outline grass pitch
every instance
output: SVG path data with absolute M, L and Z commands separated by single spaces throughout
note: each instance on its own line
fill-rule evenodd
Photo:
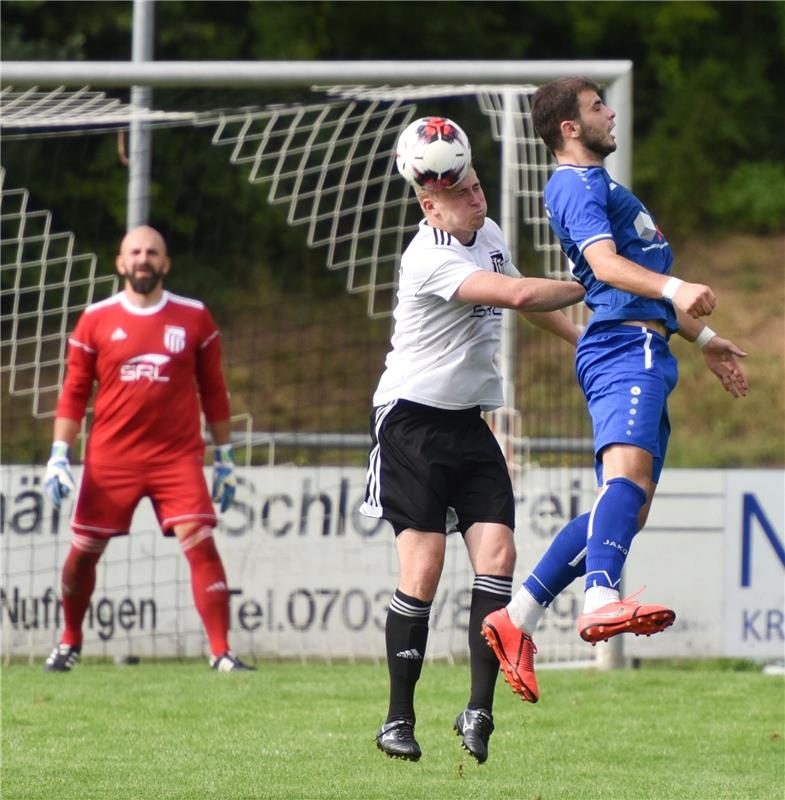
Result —
M 781 800 L 785 794 L 785 682 L 782 678 L 715 665 L 643 669 L 614 672 L 540 671 L 541 701 L 536 705 L 522 704 L 499 678 L 489 761 L 480 768 L 462 749 L 451 725 L 467 698 L 468 666 L 426 663 L 417 694 L 417 736 L 425 755 L 418 764 L 392 760 L 377 751 L 372 738 L 387 709 L 386 665 L 262 662 L 257 673 L 216 674 L 200 662 L 146 664 L 123 667 L 88 661 L 69 674 L 44 673 L 39 665 L 11 664 L 2 670 L 2 797 L 6 800 L 175 800 L 344 800 L 455 800 L 460 797 L 487 800 L 657 800 Z

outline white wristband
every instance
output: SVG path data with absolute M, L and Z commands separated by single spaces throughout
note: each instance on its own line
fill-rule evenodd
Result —
M 707 344 L 713 337 L 717 335 L 709 326 L 705 326 L 698 335 L 694 343 L 700 348 L 704 348 Z
M 672 300 L 679 287 L 683 284 L 683 280 L 675 277 L 670 277 L 664 285 L 661 291 L 662 297 L 666 299 Z
M 52 442 L 51 458 L 67 458 L 68 456 L 69 446 L 67 442 L 60 440 L 56 440 Z

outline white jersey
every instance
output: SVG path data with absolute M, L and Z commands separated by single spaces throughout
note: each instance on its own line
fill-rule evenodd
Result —
M 373 406 L 380 406 L 396 399 L 403 399 L 443 409 L 456 410 L 479 406 L 485 411 L 503 406 L 502 381 L 496 362 L 501 333 L 502 309 L 479 304 L 471 305 L 454 299 L 455 293 L 466 278 L 474 272 L 485 270 L 520 278 L 520 274 L 511 261 L 509 250 L 498 224 L 487 218 L 469 245 L 463 245 L 454 236 L 430 226 L 422 219 L 417 234 L 402 255 L 391 351 L 387 355 L 385 369 L 373 398 Z

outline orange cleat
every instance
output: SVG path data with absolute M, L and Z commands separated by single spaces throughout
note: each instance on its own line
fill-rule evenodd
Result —
M 676 616 L 674 611 L 664 606 L 653 604 L 642 604 L 632 599 L 637 593 L 623 600 L 610 602 L 592 612 L 580 614 L 577 621 L 577 629 L 582 639 L 594 645 L 600 641 L 606 641 L 619 633 L 631 633 L 649 636 L 659 632 L 672 625 Z
M 482 624 L 482 633 L 498 660 L 506 681 L 515 693 L 521 696 L 522 700 L 535 703 L 539 700 L 539 691 L 534 670 L 534 654 L 538 651 L 531 637 L 513 624 L 506 608 L 501 608 L 486 616 Z

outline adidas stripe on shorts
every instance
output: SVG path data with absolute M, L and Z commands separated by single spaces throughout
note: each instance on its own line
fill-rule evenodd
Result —
M 400 399 L 374 409 L 371 418 L 371 447 L 365 499 L 361 511 L 368 516 L 387 519 L 393 526 L 397 534 L 408 528 L 431 532 L 446 532 L 447 509 L 452 506 L 458 518 L 457 526 L 463 535 L 474 522 L 491 522 L 503 524 L 514 530 L 515 504 L 508 468 L 498 443 L 482 417 L 479 407 L 463 410 L 444 410 Z

